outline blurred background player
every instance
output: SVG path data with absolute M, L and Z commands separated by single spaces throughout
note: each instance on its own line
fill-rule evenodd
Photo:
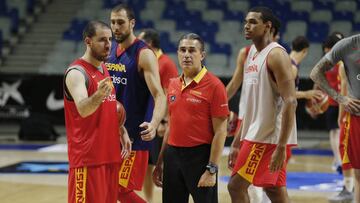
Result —
M 341 162 L 339 148 L 339 129 L 338 122 L 339 104 L 333 99 L 330 96 L 328 100 L 329 102 L 329 107 L 325 113 L 327 126 L 327 130 L 329 131 L 330 143 L 334 156 L 333 166 L 334 170 L 336 170 L 341 174 Z M 340 86 L 341 86 L 339 73 L 339 69 L 343 67 L 343 63 L 340 61 L 331 69 L 326 72 L 326 78 L 332 88 L 339 92 L 340 92 Z M 325 54 L 329 52 L 332 48 L 340 39 L 335 35 L 330 35 L 324 42 L 322 47 Z
M 318 90 L 314 90 L 300 91 L 298 89 L 300 80 L 298 74 L 299 70 L 299 66 L 301 62 L 307 56 L 309 47 L 309 41 L 303 36 L 297 36 L 292 42 L 292 49 L 289 55 L 291 59 L 293 72 L 296 78 L 295 80 L 296 90 L 297 88 L 296 94 L 296 98 L 301 99 L 301 98 L 308 99 L 320 99 L 322 95 L 322 92 Z
M 359 34 L 340 40 L 315 66 L 310 75 L 311 79 L 318 85 L 330 96 L 341 105 L 343 105 L 346 115 L 345 114 L 346 121 L 344 127 L 344 133 L 347 138 L 344 139 L 345 151 L 344 150 L 345 157 L 342 162 L 349 162 L 354 169 L 355 178 L 354 191 L 354 202 L 360 202 L 360 123 L 360 71 L 359 67 L 360 49 L 360 36 Z M 334 89 L 326 79 L 326 71 L 330 70 L 332 67 L 340 61 L 343 61 L 345 69 L 347 86 L 347 95 L 342 95 Z
M 121 4 L 112 9 L 110 18 L 113 35 L 115 40 L 112 45 L 109 59 L 106 65 L 112 78 L 116 91 L 116 98 L 123 103 L 127 114 L 127 118 L 125 126 L 132 141 L 132 151 L 129 158 L 123 161 L 120 169 L 119 182 L 120 185 L 118 199 L 121 202 L 141 203 L 146 201 L 135 193 L 134 190 L 141 190 L 143 185 L 147 167 L 149 152 L 151 145 L 150 141 L 155 137 L 157 127 L 164 116 L 166 107 L 166 100 L 163 89 L 161 87 L 158 66 L 158 61 L 153 51 L 141 40 L 137 39 L 134 34 L 135 18 L 133 10 L 125 4 Z M 152 104 L 154 98 L 154 106 Z
M 154 29 L 143 29 L 138 36 L 138 38 L 144 41 L 154 52 L 158 60 L 159 66 L 159 70 L 161 85 L 163 89 L 165 94 L 166 94 L 170 79 L 178 76 L 178 73 L 176 65 L 169 56 L 164 53 L 161 49 L 159 33 Z M 156 162 L 160 151 L 163 137 L 166 130 L 168 126 L 168 119 L 166 115 L 161 121 L 157 130 L 156 136 L 152 142 L 152 145 L 149 151 L 149 163 L 146 174 L 143 190 L 145 197 L 146 201 L 153 202 L 154 184 L 152 180 L 152 173 L 155 167 Z

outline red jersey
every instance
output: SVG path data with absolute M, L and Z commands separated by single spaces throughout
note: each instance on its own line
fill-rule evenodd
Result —
M 211 144 L 214 134 L 212 122 L 212 117 L 227 117 L 229 113 L 226 90 L 222 82 L 215 76 L 207 71 L 208 70 L 204 67 L 198 74 L 191 83 L 184 87 L 182 77 L 175 78 L 171 79 L 167 93 L 167 99 L 169 107 L 169 111 L 170 131 L 168 143 L 173 146 L 184 147 L 191 147 L 203 144 Z
M 166 89 L 168 88 L 170 79 L 178 76 L 178 73 L 176 65 L 168 55 L 164 54 L 160 51 L 159 53 L 156 53 L 157 57 L 158 57 L 159 69 L 160 78 L 161 82 L 161 86 Z
M 329 83 L 330 86 L 338 92 L 340 92 L 341 84 L 339 73 L 339 64 L 336 64 L 334 67 L 325 73 L 326 74 L 326 78 Z M 338 106 L 338 103 L 330 97 L 329 98 L 329 104 L 332 106 Z
M 116 100 L 115 91 L 113 87 L 112 93 L 104 99 L 102 103 L 94 113 L 84 118 L 81 117 L 73 100 L 68 98 L 64 93 L 64 102 L 65 120 L 67 136 L 69 164 L 70 168 L 120 162 L 120 144 L 118 120 L 116 110 Z M 103 71 L 102 74 L 99 70 L 91 64 L 81 59 L 77 59 L 69 67 L 81 66 L 84 70 L 88 80 L 87 85 L 87 90 L 89 97 L 95 93 L 98 87 L 98 82 L 107 77 L 110 77 L 108 72 L 104 64 L 100 64 Z M 69 68 L 65 74 L 71 69 Z

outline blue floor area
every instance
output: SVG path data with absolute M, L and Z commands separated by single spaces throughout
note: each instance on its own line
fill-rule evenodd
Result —
M 288 172 L 287 175 L 287 185 L 288 189 L 300 190 L 309 191 L 325 192 L 340 191 L 342 188 L 341 181 L 342 183 L 342 176 L 334 173 L 327 173 L 307 172 Z M 220 181 L 227 182 L 229 181 L 229 176 L 222 176 L 221 178 L 220 176 Z
M 51 146 L 48 144 L 0 144 L 0 150 L 37 150 L 44 147 Z

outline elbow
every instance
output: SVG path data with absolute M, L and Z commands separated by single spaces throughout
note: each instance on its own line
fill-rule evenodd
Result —
M 310 74 L 310 78 L 315 82 L 317 77 L 318 72 L 316 67 L 314 68 L 313 68 Z
M 288 106 L 293 109 L 296 109 L 297 107 L 298 102 L 297 101 L 296 96 L 291 96 L 293 97 L 288 97 L 288 98 L 284 100 L 284 104 L 287 106 Z
M 85 118 L 89 115 L 87 113 L 79 111 L 80 112 L 78 112 L 81 118 Z
M 90 115 L 90 113 L 86 111 L 84 110 L 86 109 L 78 108 L 77 107 L 78 114 L 79 114 L 81 118 L 85 118 Z

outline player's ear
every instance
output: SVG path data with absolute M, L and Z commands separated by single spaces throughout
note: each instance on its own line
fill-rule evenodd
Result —
M 265 24 L 266 28 L 270 30 L 271 33 L 272 23 L 271 21 L 267 21 Z
M 136 20 L 135 19 L 131 19 L 129 23 L 130 23 L 131 29 L 134 29 L 136 22 Z
M 91 38 L 87 37 L 84 39 L 84 41 L 85 45 L 89 45 L 90 47 L 91 42 Z

